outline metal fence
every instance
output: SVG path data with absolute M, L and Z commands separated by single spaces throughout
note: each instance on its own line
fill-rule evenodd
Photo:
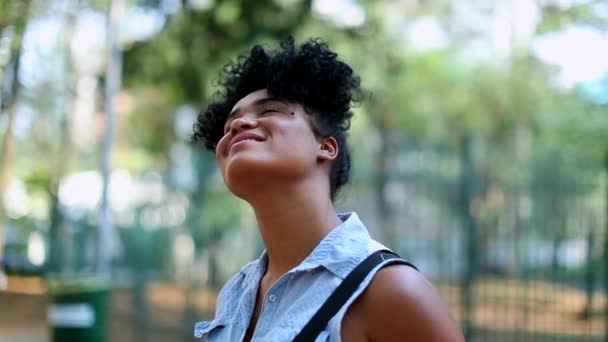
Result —
M 606 176 L 594 184 L 562 177 L 531 163 L 510 169 L 519 172 L 501 178 L 485 170 L 487 163 L 510 156 L 486 149 L 485 155 L 495 154 L 494 159 L 480 162 L 473 142 L 466 138 L 460 146 L 450 147 L 408 143 L 396 138 L 386 151 L 374 154 L 374 162 L 356 160 L 352 183 L 343 192 L 337 205 L 340 209 L 357 211 L 373 236 L 416 264 L 437 288 L 464 329 L 469 341 L 608 341 L 606 250 Z M 213 314 L 217 293 L 223 282 L 249 260 L 257 257 L 262 247 L 251 212 L 244 210 L 240 218 L 224 221 L 214 232 L 196 236 L 188 228 L 124 226 L 117 227 L 121 250 L 113 266 L 113 285 L 109 341 L 191 341 L 194 321 L 210 318 Z M 85 221 L 65 221 L 62 238 L 71 251 L 63 250 L 64 258 L 72 259 L 71 267 L 76 273 L 87 264 L 88 252 L 94 228 Z M 39 296 L 20 299 L 24 310 L 47 305 L 47 297 L 41 291 Z M 31 331 L 48 331 L 44 315 L 38 315 L 29 322 Z M 225 192 L 212 190 L 204 200 L 224 204 Z M 191 222 L 195 228 L 208 218 L 204 212 Z M 211 176 L 209 182 L 220 181 Z
M 437 287 L 462 325 L 468 341 L 607 341 L 606 259 L 604 243 L 606 239 L 605 207 L 606 203 L 605 177 L 594 184 L 562 175 L 540 163 L 528 163 L 512 168 L 518 173 L 499 178 L 486 172 L 471 138 L 467 138 L 454 150 L 421 144 L 411 145 L 398 140 L 376 165 L 389 164 L 384 174 L 373 171 L 363 174 L 348 196 L 355 200 L 347 204 L 360 209 L 370 228 L 382 240 L 418 265 Z M 485 153 L 495 155 L 486 164 L 500 158 L 510 158 L 486 147 Z M 368 185 L 373 177 L 377 177 L 375 195 Z M 375 200 L 376 206 L 369 206 L 370 194 Z

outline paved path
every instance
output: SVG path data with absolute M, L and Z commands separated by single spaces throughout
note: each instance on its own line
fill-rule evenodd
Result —
M 45 295 L 35 294 L 28 294 L 0 291 L 0 341 L 5 342 L 45 342 L 49 341 L 49 334 L 46 321 L 47 299 Z

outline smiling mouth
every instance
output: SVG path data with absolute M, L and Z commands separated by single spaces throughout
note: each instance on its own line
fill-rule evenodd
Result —
M 251 138 L 246 138 L 248 139 L 243 139 L 236 142 L 231 145 L 231 148 L 237 145 L 239 145 L 246 142 L 256 142 L 261 141 Z
M 229 150 L 231 150 L 233 146 L 239 145 L 242 143 L 254 141 L 253 142 L 265 141 L 263 140 L 266 140 L 261 137 L 254 134 L 248 133 L 244 133 L 244 134 L 236 136 L 233 141 L 230 145 Z

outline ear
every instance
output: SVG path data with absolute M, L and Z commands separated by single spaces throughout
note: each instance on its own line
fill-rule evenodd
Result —
M 339 150 L 338 144 L 335 138 L 330 136 L 330 137 L 321 138 L 319 147 L 319 151 L 318 158 L 321 160 L 333 160 L 337 157 Z

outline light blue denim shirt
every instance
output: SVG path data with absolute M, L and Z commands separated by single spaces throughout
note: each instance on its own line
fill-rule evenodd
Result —
M 310 255 L 297 266 L 279 278 L 266 293 L 252 339 L 257 342 L 268 341 L 274 342 L 291 341 L 299 332 L 345 277 L 367 256 L 380 249 L 387 249 L 383 245 L 372 239 L 356 213 L 340 214 L 343 223 L 330 232 L 315 248 Z M 212 321 L 204 321 L 196 323 L 194 331 L 195 337 L 207 337 L 208 341 L 242 341 L 251 319 L 261 278 L 264 274 L 268 256 L 263 252 L 260 258 L 246 265 L 223 286 L 218 298 L 215 317 Z M 340 330 L 342 320 L 347 309 L 366 288 L 377 271 L 390 260 L 386 260 L 371 271 L 350 299 L 332 319 L 316 341 L 341 341 Z

